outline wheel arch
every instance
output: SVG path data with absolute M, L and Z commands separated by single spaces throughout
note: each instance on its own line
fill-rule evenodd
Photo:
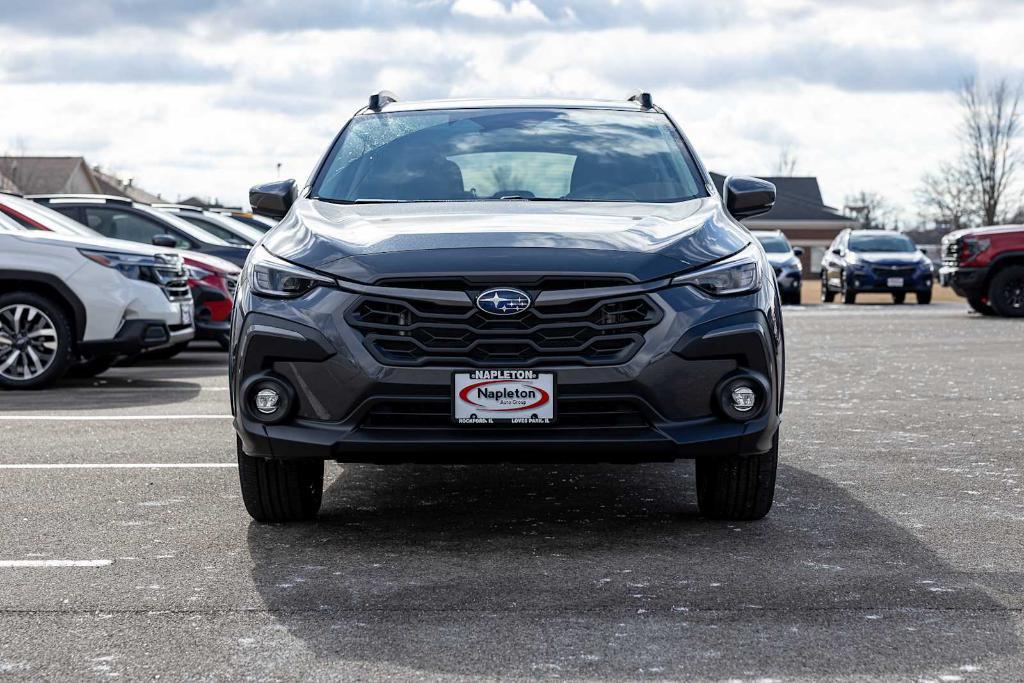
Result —
M 82 341 L 86 327 L 86 310 L 81 301 L 65 283 L 55 276 L 45 273 L 7 269 L 0 269 L 0 294 L 23 291 L 32 292 L 48 298 L 65 311 L 71 323 L 75 342 Z
M 983 286 L 984 295 L 987 296 L 991 282 L 995 275 L 1005 268 L 1011 266 L 1024 266 L 1024 250 L 1013 250 L 998 254 L 992 261 L 985 275 Z

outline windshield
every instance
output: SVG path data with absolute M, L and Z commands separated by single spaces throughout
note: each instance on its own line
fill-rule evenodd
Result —
M 30 200 L 20 199 L 16 197 L 4 198 L 12 209 L 28 219 L 42 225 L 47 229 L 59 234 L 93 237 L 101 236 L 99 233 L 71 218 L 57 211 Z M 34 225 L 29 224 L 25 226 L 32 229 L 39 229 Z
M 372 201 L 465 201 L 498 199 L 651 202 L 679 202 L 707 195 L 700 173 L 677 131 L 663 114 L 591 109 L 488 109 L 436 110 L 355 116 L 332 149 L 312 191 L 315 198 L 343 202 Z
M 862 233 L 860 234 L 851 234 L 849 238 L 848 247 L 850 251 L 861 252 L 915 252 L 916 248 L 913 242 L 906 236 L 894 233 Z
M 777 235 L 758 235 L 757 238 L 760 242 L 767 253 L 789 253 L 791 248 L 788 242 L 784 237 Z
M 201 243 L 218 246 L 228 246 L 227 242 L 205 230 L 202 229 L 174 215 L 147 207 L 137 207 L 148 214 L 156 217 L 163 222 L 171 225 L 176 229 L 195 240 Z
M 182 212 L 179 217 L 220 238 L 231 244 L 248 247 L 253 245 L 262 237 L 262 233 L 244 224 L 228 219 L 198 215 Z

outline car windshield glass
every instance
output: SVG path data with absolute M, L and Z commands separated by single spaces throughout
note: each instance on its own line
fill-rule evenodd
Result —
M 73 219 L 59 212 L 30 200 L 11 198 L 9 202 L 12 209 L 33 221 L 58 234 L 94 237 L 101 235 L 97 232 Z
M 182 212 L 177 216 L 233 245 L 249 247 L 256 243 L 262 234 L 253 237 L 248 234 L 248 226 L 238 226 L 242 229 L 231 230 L 224 225 L 216 218 Z
M 791 251 L 790 245 L 784 237 L 773 235 L 756 236 L 767 253 L 787 253 Z
M 859 252 L 913 252 L 917 250 L 914 244 L 908 237 L 899 234 L 875 233 L 864 233 L 860 234 L 851 234 L 849 238 L 848 247 L 850 251 Z
M 140 207 L 141 210 L 148 214 L 156 217 L 163 222 L 172 226 L 189 237 L 201 243 L 218 246 L 228 246 L 228 243 L 215 235 L 173 215 L 160 211 L 146 207 Z
M 355 116 L 336 143 L 315 183 L 313 197 L 340 202 L 377 201 L 464 201 L 505 199 L 581 201 L 678 202 L 708 195 L 694 161 L 675 128 L 662 113 L 608 110 L 531 108 L 527 109 L 487 108 L 481 109 L 416 111 Z

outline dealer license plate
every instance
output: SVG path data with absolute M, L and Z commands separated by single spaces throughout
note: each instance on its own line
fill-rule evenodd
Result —
M 453 377 L 453 420 L 459 424 L 520 424 L 527 425 L 550 424 L 555 420 L 555 374 L 526 370 L 478 370 L 473 372 L 455 373 Z
M 891 288 L 896 288 L 904 286 L 904 279 L 900 277 L 892 277 L 887 279 L 887 286 Z

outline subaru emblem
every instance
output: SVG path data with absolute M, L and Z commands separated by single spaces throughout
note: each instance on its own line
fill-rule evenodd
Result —
M 527 309 L 531 304 L 531 299 L 526 293 L 520 290 L 508 288 L 487 289 L 476 298 L 476 304 L 479 309 L 487 313 L 504 316 L 517 314 Z

